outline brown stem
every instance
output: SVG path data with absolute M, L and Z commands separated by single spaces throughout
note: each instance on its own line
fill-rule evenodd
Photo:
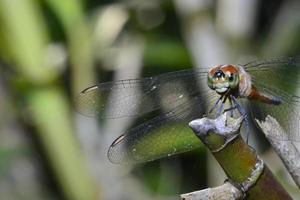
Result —
M 268 167 L 265 164 L 258 176 L 253 176 L 253 170 L 257 168 L 260 161 L 255 152 L 255 151 L 244 142 L 239 134 L 241 123 L 242 125 L 242 120 L 238 119 L 233 119 L 225 114 L 214 120 L 204 118 L 191 122 L 190 125 L 193 130 L 196 134 L 208 148 L 210 150 L 225 172 L 230 180 L 238 186 L 247 185 L 246 183 L 249 182 L 248 186 L 250 186 L 246 192 L 247 198 L 248 199 L 281 200 L 292 199 L 289 195 L 274 177 Z

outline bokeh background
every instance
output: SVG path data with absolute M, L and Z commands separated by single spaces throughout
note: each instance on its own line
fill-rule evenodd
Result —
M 192 152 L 138 165 L 115 165 L 109 162 L 106 155 L 109 145 L 121 132 L 135 124 L 134 120 L 128 119 L 105 120 L 101 121 L 81 115 L 74 110 L 74 98 L 82 89 L 100 82 L 157 75 L 166 72 L 197 67 L 228 63 L 246 63 L 253 60 L 298 55 L 300 48 L 300 2 L 296 0 L 269 0 L 265 1 L 251 0 L 160 0 L 121 0 L 117 1 L 101 0 L 0 0 L 0 172 L 0 199 L 11 200 L 57 199 L 76 200 L 117 200 L 178 199 L 179 194 L 222 184 L 225 176 L 219 166 L 203 146 Z M 278 158 L 267 145 L 253 144 L 282 183 L 296 199 L 300 196 Z

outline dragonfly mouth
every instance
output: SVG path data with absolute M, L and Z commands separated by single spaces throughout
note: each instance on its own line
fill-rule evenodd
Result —
M 229 84 L 227 83 L 228 84 L 224 83 L 217 83 L 215 86 L 215 88 L 216 92 L 221 94 L 227 92 L 229 88 Z
M 217 88 L 215 89 L 217 93 L 221 93 L 221 94 L 226 92 L 228 89 L 228 87 L 223 87 L 221 88 Z

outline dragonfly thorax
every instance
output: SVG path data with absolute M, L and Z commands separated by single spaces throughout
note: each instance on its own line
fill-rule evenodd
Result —
M 208 77 L 207 82 L 209 87 L 213 90 L 220 94 L 223 94 L 229 91 L 229 90 L 234 91 L 238 89 L 240 79 L 239 78 L 238 68 L 232 65 L 218 65 L 220 66 L 213 67 L 208 73 Z

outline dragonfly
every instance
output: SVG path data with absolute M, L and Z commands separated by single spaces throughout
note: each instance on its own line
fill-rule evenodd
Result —
M 278 140 L 300 141 L 300 135 L 297 131 L 300 127 L 300 56 L 286 58 L 272 59 L 261 61 L 254 61 L 244 64 L 231 65 L 226 64 L 214 66 L 210 68 L 189 69 L 166 73 L 157 76 L 108 82 L 98 84 L 87 88 L 81 92 L 76 100 L 77 110 L 84 115 L 109 119 L 128 117 L 139 117 L 159 113 L 159 115 L 128 130 L 113 141 L 108 150 L 108 158 L 113 163 L 136 163 L 150 161 L 195 149 L 201 145 L 198 139 L 188 127 L 188 123 L 193 120 L 205 116 L 216 117 L 227 111 L 233 116 L 243 116 L 247 118 L 263 120 L 268 115 L 273 116 L 285 130 L 287 135 L 283 137 L 279 135 L 271 135 Z M 107 105 L 111 105 L 112 109 L 108 113 L 106 109 Z

